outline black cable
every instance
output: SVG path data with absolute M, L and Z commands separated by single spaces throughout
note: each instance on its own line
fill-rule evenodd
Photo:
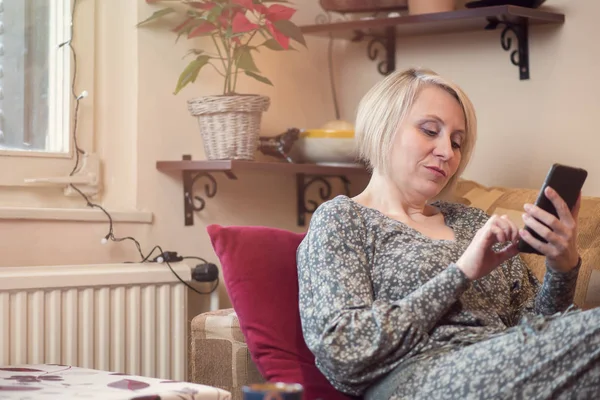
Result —
M 70 174 L 71 177 L 76 172 L 79 167 L 80 158 L 80 154 L 84 154 L 83 150 L 79 148 L 77 141 L 78 139 L 76 134 L 77 130 L 78 116 L 81 97 L 76 95 L 75 90 L 75 84 L 77 76 L 77 54 L 72 44 L 72 40 L 74 36 L 74 25 L 76 9 L 79 0 L 74 0 L 72 5 L 71 16 L 70 37 L 67 41 L 60 44 L 59 49 L 68 44 L 72 55 L 73 61 L 73 72 L 71 88 L 71 93 L 76 102 L 75 107 L 75 112 L 73 123 L 73 137 L 75 148 L 75 155 L 76 161 L 73 169 Z
M 75 86 L 77 71 L 77 59 L 76 52 L 72 44 L 74 34 L 75 16 L 78 0 L 74 0 L 71 12 L 71 21 L 70 36 L 69 40 L 59 45 L 59 49 L 67 44 L 70 49 L 73 60 L 73 76 L 71 86 L 71 93 L 75 101 L 75 106 L 72 135 L 75 152 L 75 164 L 69 176 L 73 175 L 79 170 L 80 154 L 85 155 L 85 151 L 79 147 L 77 139 L 77 131 L 79 108 L 80 102 L 84 95 L 76 95 Z M 91 208 L 96 208 L 102 211 L 108 219 L 109 225 L 109 229 L 108 233 L 104 238 L 106 241 L 111 240 L 115 242 L 121 242 L 129 240 L 134 242 L 141 259 L 141 263 L 148 262 L 157 248 L 160 252 L 160 256 L 166 254 L 158 244 L 145 256 L 142 250 L 140 243 L 133 237 L 115 237 L 113 227 L 113 219 L 109 212 L 101 206 L 90 201 L 89 197 L 87 196 L 73 184 L 69 184 L 71 188 L 77 192 L 86 202 L 86 205 Z M 203 292 L 198 290 L 183 280 L 173 269 L 168 260 L 163 258 L 168 267 L 178 280 L 190 289 L 201 295 L 211 294 L 215 291 L 219 284 L 219 279 L 218 274 L 214 285 L 209 292 Z M 200 260 L 206 264 L 210 264 L 201 257 L 187 256 L 180 259 L 196 259 Z
M 168 260 L 163 261 L 165 262 L 171 271 L 177 278 L 178 280 L 192 290 L 199 294 L 204 295 L 210 294 L 214 292 L 218 286 L 219 284 L 219 280 L 218 275 L 215 284 L 211 289 L 211 290 L 207 292 L 203 292 L 198 290 L 190 285 L 181 278 L 173 269 L 170 264 Z M 155 248 L 159 248 L 160 254 L 164 254 L 165 253 L 160 246 L 156 245 Z M 199 257 L 183 257 L 184 259 L 187 258 L 201 258 Z

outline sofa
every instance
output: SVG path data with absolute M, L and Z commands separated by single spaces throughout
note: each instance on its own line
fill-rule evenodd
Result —
M 314 366 L 314 361 L 303 340 L 297 306 L 298 291 L 295 260 L 295 250 L 305 234 L 264 227 L 226 227 L 212 225 L 207 228 L 213 246 L 221 263 L 226 286 L 233 308 L 200 314 L 193 319 L 191 325 L 191 354 L 190 381 L 231 391 L 233 399 L 242 399 L 241 387 L 249 383 L 268 381 L 290 381 L 305 384 L 305 399 L 350 399 L 334 390 Z M 580 211 L 578 247 L 584 261 L 579 276 L 574 303 L 585 310 L 600 305 L 600 288 L 600 197 L 583 197 Z M 460 180 L 453 200 L 482 209 L 489 214 L 507 214 L 517 225 L 522 226 L 522 207 L 525 202 L 534 203 L 539 190 L 499 187 L 487 187 L 471 180 Z M 544 257 L 523 253 L 523 260 L 541 281 L 545 272 Z

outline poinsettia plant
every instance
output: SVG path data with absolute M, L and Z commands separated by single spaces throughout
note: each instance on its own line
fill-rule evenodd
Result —
M 194 48 L 188 51 L 187 55 L 193 58 L 179 76 L 174 94 L 178 93 L 187 85 L 195 82 L 201 70 L 210 64 L 224 78 L 223 95 L 235 94 L 239 75 L 243 74 L 266 84 L 273 85 L 271 81 L 261 73 L 255 62 L 253 53 L 259 52 L 261 48 L 280 51 L 293 49 L 289 40 L 293 40 L 306 46 L 301 30 L 290 20 L 297 10 L 284 3 L 291 4 L 283 0 L 146 0 L 148 4 L 163 3 L 180 3 L 175 5 L 162 8 L 154 12 L 150 17 L 140 22 L 138 26 L 144 25 L 172 14 L 180 14 L 176 25 L 172 29 L 178 39 L 184 35 L 189 39 L 201 37 L 210 37 L 215 48 L 210 52 L 203 48 Z

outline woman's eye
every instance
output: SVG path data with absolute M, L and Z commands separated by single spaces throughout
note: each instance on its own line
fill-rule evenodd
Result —
M 422 128 L 422 131 L 426 134 L 430 136 L 434 136 L 437 135 L 437 132 L 424 128 Z
M 452 147 L 456 149 L 460 149 L 461 148 L 461 144 L 456 142 L 452 142 Z

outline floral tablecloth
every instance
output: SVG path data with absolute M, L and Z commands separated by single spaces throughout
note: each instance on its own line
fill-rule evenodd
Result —
M 101 400 L 230 400 L 231 396 L 229 392 L 209 386 L 130 375 L 120 373 L 52 364 L 33 365 L 0 366 L 0 400 L 48 400 L 52 399 L 61 400 L 82 399 Z

